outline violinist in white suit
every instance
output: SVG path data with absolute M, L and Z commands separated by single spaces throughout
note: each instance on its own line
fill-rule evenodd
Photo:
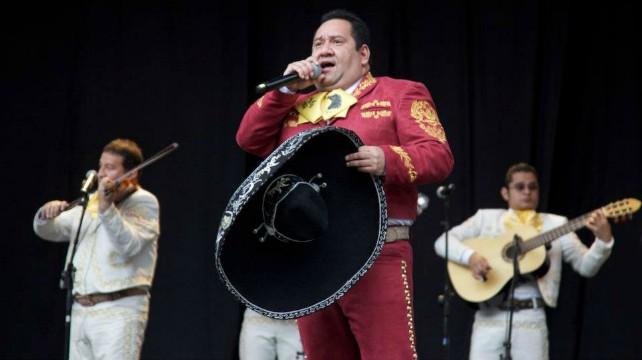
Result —
M 159 203 L 154 195 L 140 187 L 137 172 L 117 185 L 114 181 L 144 161 L 141 150 L 132 140 L 116 139 L 105 146 L 100 159 L 98 177 L 98 190 L 89 197 L 86 213 L 83 220 L 73 264 L 75 271 L 73 286 L 74 303 L 72 309 L 69 353 L 71 359 L 105 359 L 132 360 L 139 359 L 148 317 L 150 292 L 156 264 L 159 230 Z M 37 235 L 48 241 L 71 241 L 75 236 L 82 210 L 79 206 L 66 211 L 69 204 L 64 201 L 53 200 L 43 205 L 36 214 L 33 225 Z M 67 257 L 67 263 L 72 255 L 71 245 Z

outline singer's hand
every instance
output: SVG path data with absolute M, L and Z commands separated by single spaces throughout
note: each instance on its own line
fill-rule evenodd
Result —
M 100 180 L 98 188 L 99 206 L 99 212 L 102 213 L 109 208 L 114 201 L 116 195 L 117 189 L 115 189 L 115 183 L 109 177 L 105 177 Z
M 51 219 L 57 217 L 63 210 L 67 208 L 68 204 L 69 203 L 65 201 L 55 200 L 46 203 L 41 209 L 39 215 L 40 219 Z
M 380 176 L 384 174 L 385 168 L 385 156 L 383 150 L 377 146 L 360 146 L 358 152 L 350 154 L 345 157 L 347 167 L 356 167 L 358 171 Z
M 290 63 L 285 70 L 283 74 L 286 75 L 296 72 L 302 80 L 296 82 L 290 85 L 288 85 L 288 89 L 293 92 L 297 92 L 298 91 L 309 87 L 313 85 L 314 81 L 313 79 L 314 75 L 314 66 L 315 62 L 312 57 L 307 58 L 307 59 Z

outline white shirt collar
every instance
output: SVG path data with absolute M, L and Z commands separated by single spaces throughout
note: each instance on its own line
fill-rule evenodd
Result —
M 348 88 L 345 91 L 351 94 L 352 94 L 361 81 L 362 79 L 362 77 L 361 77 L 352 85 Z

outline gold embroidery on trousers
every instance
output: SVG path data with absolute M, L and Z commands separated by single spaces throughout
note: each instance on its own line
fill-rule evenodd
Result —
M 440 142 L 444 143 L 446 140 L 446 135 L 435 110 L 431 103 L 426 100 L 414 100 L 411 106 L 411 115 L 415 120 L 421 129 L 422 129 L 429 135 L 436 138 Z
M 413 355 L 412 356 L 413 359 L 417 359 L 418 357 L 416 350 L 416 340 L 414 328 L 414 322 L 412 308 L 412 295 L 410 289 L 407 272 L 407 265 L 406 261 L 402 260 L 401 263 L 401 267 L 402 279 L 404 287 L 404 292 L 406 305 L 408 330 L 410 347 Z
M 133 309 L 109 307 L 110 308 L 86 308 L 79 306 L 72 309 L 75 314 L 71 316 L 94 318 L 113 319 L 114 321 L 135 322 L 134 326 L 126 326 L 125 331 L 122 337 L 122 354 L 127 356 L 126 358 L 134 359 L 139 357 L 142 346 L 142 342 L 146 325 L 148 318 L 148 309 L 141 312 Z
M 417 176 L 417 172 L 415 169 L 411 158 L 401 147 L 397 146 L 390 146 L 391 149 L 400 156 L 404 164 L 404 165 L 407 169 L 410 182 L 414 182 L 416 180 Z

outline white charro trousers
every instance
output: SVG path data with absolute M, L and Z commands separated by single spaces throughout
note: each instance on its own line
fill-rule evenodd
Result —
M 297 324 L 295 320 L 278 320 L 269 318 L 259 314 L 247 308 L 244 313 L 244 317 L 241 330 L 239 344 L 239 360 L 304 360 L 303 351 Z
M 515 311 L 513 316 L 512 341 L 512 358 L 518 360 L 548 360 L 548 354 L 549 346 L 545 312 L 543 308 Z M 504 346 L 509 312 L 493 308 L 478 310 L 475 315 L 471 340 L 470 355 L 470 360 L 499 360 L 504 351 Z
M 73 304 L 72 313 L 70 355 L 70 360 L 138 360 L 140 356 L 146 326 L 148 318 L 149 300 L 149 294 L 125 297 L 114 301 L 103 302 L 90 307 L 85 307 L 77 303 Z

